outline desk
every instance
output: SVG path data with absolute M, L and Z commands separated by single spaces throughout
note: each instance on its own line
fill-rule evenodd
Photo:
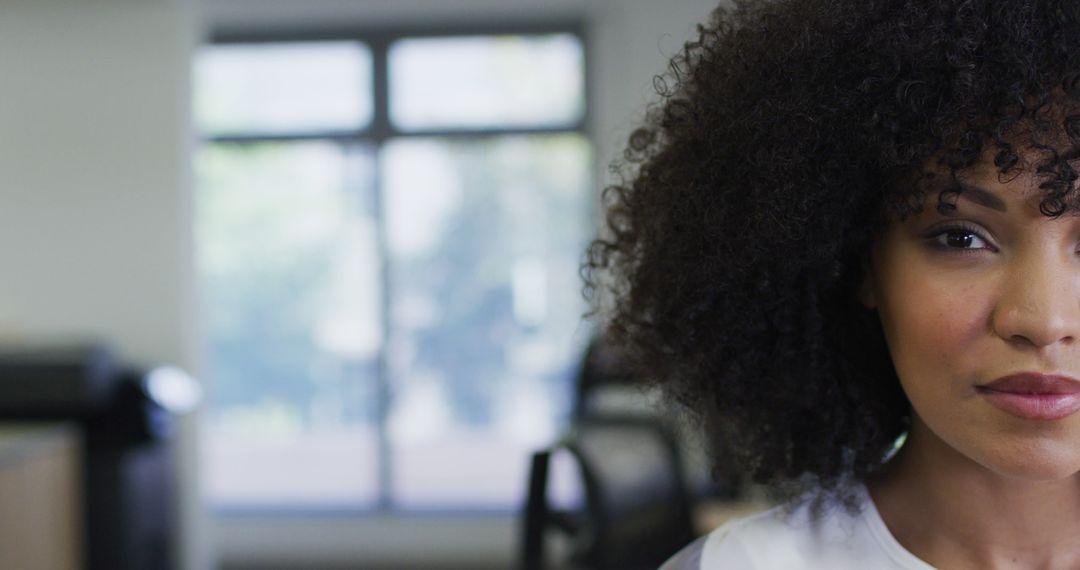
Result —
M 0 570 L 79 570 L 82 560 L 81 457 L 81 447 L 78 429 L 74 425 L 59 423 L 0 423 Z

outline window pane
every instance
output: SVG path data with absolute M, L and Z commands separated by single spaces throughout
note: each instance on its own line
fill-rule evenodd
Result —
M 503 36 L 409 39 L 393 43 L 389 53 L 391 118 L 395 125 L 406 130 L 449 128 L 556 126 L 572 124 L 581 119 L 584 108 L 584 70 L 582 46 L 579 39 L 571 34 L 541 36 Z
M 384 199 L 391 272 L 390 338 L 387 348 L 393 398 L 389 421 L 394 478 L 391 491 L 396 504 L 406 508 L 518 508 L 523 497 L 528 453 L 550 442 L 568 411 L 570 382 L 586 332 L 578 326 L 583 309 L 578 266 L 589 228 L 589 145 L 578 135 L 495 137 L 486 140 L 410 139 L 390 142 L 380 156 L 384 170 Z
M 370 122 L 372 113 L 371 53 L 366 46 L 353 42 L 221 45 L 204 48 L 197 60 L 197 80 L 196 115 L 199 126 L 205 134 L 272 133 L 358 129 Z
M 215 504 L 230 506 L 348 507 L 370 505 L 377 498 L 376 406 L 378 353 L 382 350 L 380 281 L 373 193 L 373 156 L 370 149 L 347 149 L 332 143 L 307 143 L 205 146 L 198 158 L 197 259 L 211 401 L 207 462 L 209 490 Z

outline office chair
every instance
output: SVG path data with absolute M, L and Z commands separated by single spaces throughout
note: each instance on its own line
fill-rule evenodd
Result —
M 532 455 L 528 496 L 524 512 L 524 536 L 521 561 L 523 570 L 544 570 L 546 561 L 545 538 L 555 530 L 570 538 L 571 548 L 570 558 L 559 566 L 592 570 L 653 570 L 694 538 L 691 497 L 687 490 L 675 439 L 657 419 L 638 416 L 590 416 L 579 419 L 566 435 L 555 445 Z M 553 509 L 548 501 L 548 476 L 552 455 L 566 451 L 578 466 L 584 490 L 584 507 L 576 510 Z
M 575 420 L 588 415 L 605 414 L 613 411 L 621 415 L 627 412 L 639 411 L 650 405 L 642 385 L 640 377 L 633 373 L 622 351 L 611 343 L 603 336 L 594 336 L 588 345 L 582 357 L 574 383 L 575 390 L 571 416 Z
M 593 337 L 583 355 L 575 382 L 574 400 L 571 412 L 571 423 L 593 416 L 645 416 L 654 418 L 673 430 L 678 425 L 670 421 L 672 414 L 665 413 L 665 404 L 657 386 L 641 379 L 622 348 L 612 343 L 602 334 Z M 735 500 L 747 491 L 748 476 L 736 463 L 728 462 L 712 465 L 705 450 L 709 446 L 716 457 L 727 457 L 731 455 L 718 448 L 716 442 L 703 442 L 700 432 L 683 430 L 678 432 L 679 449 L 690 492 L 695 497 L 717 500 Z

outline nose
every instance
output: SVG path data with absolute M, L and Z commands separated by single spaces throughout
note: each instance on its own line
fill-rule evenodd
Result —
M 992 317 L 992 327 L 997 335 L 1009 342 L 1042 348 L 1056 344 L 1072 344 L 1080 334 L 1080 262 L 1075 255 L 1066 259 L 1060 258 L 1055 254 L 1044 254 L 1010 267 Z

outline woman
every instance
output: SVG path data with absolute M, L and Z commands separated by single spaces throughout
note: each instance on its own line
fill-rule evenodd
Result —
M 606 191 L 608 235 L 593 243 L 586 270 L 589 290 L 613 334 L 675 401 L 687 406 L 718 450 L 738 450 L 714 458 L 719 464 L 738 460 L 756 480 L 784 494 L 786 506 L 725 525 L 678 554 L 664 569 L 1080 568 L 1080 217 L 1076 187 L 1080 165 L 1080 2 L 1064 0 L 776 0 L 720 9 L 677 58 L 660 86 L 664 100 L 630 139 L 624 181 Z

